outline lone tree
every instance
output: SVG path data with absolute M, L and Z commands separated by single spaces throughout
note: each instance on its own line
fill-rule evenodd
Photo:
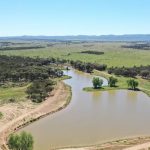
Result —
M 97 77 L 94 77 L 92 81 L 93 82 L 93 86 L 96 90 L 96 88 L 101 88 L 102 84 L 103 84 L 103 80 Z
M 110 78 L 109 76 L 109 80 L 108 83 L 110 87 L 115 87 L 117 82 L 118 82 L 117 78 L 114 78 L 112 75 Z
M 128 87 L 129 87 L 133 90 L 135 90 L 138 86 L 138 82 L 133 79 L 129 79 L 131 80 L 127 80 Z
M 8 145 L 11 150 L 33 150 L 33 143 L 34 143 L 32 135 L 27 133 L 23 131 L 23 132 L 20 133 L 20 135 L 16 134 L 11 134 L 8 141 Z

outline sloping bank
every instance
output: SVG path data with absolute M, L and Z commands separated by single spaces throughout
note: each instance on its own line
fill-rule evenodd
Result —
M 46 116 L 54 113 L 66 107 L 69 103 L 71 99 L 71 87 L 62 82 L 59 82 L 56 87 L 53 91 L 50 97 L 48 97 L 46 101 L 45 101 L 41 104 L 31 111 L 23 115 L 22 115 L 15 119 L 9 122 L 3 126 L 0 130 L 0 149 L 5 150 L 7 150 L 8 149 L 7 144 L 7 139 L 10 134 L 27 125 L 37 120 Z
M 76 147 L 62 148 L 58 150 L 127 150 L 127 148 L 129 148 L 139 145 L 137 146 L 145 144 L 146 145 L 148 144 L 149 146 L 150 142 L 149 144 L 150 140 L 150 137 L 135 137 L 133 138 L 121 139 L 114 141 L 112 141 L 108 142 L 95 145 L 87 146 L 88 147 L 84 146 L 86 147 Z

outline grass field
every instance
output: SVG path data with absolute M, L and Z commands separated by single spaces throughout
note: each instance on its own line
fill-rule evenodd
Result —
M 136 65 L 136 66 L 145 65 L 150 65 L 150 51 L 148 50 L 141 50 L 122 48 L 121 46 L 126 44 L 127 43 L 119 42 L 88 42 L 84 43 L 70 43 L 72 44 L 64 43 L 57 43 L 52 46 L 44 48 L 38 49 L 22 50 L 18 50 L 0 51 L 1 56 L 2 55 L 17 55 L 21 56 L 40 57 L 44 58 L 51 57 L 66 59 L 73 60 L 81 60 L 87 62 L 94 62 L 102 64 L 106 64 L 109 66 L 107 67 L 116 66 L 125 66 L 130 67 Z M 96 55 L 92 54 L 80 53 L 82 51 L 88 51 L 90 50 L 97 51 L 101 51 L 105 53 L 102 55 Z
M 26 91 L 27 87 L 28 86 L 24 86 L 22 87 L 15 87 L 1 88 L 0 86 L 0 103 L 5 103 L 9 102 L 10 99 L 14 99 L 16 103 L 18 101 L 27 99 L 27 95 L 25 91 Z

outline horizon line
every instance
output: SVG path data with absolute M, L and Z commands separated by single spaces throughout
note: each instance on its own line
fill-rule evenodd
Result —
M 44 37 L 59 37 L 72 36 L 76 36 L 74 37 L 79 36 L 119 36 L 134 35 L 150 35 L 150 33 L 145 34 L 143 33 L 139 33 L 135 34 L 106 34 L 98 35 L 94 34 L 92 35 L 88 34 L 84 34 L 70 35 L 65 34 L 67 35 L 27 35 L 29 34 L 25 35 L 14 35 L 0 36 L 0 38 L 11 37 L 31 37 L 29 36 L 36 37 L 41 37 L 39 36 Z

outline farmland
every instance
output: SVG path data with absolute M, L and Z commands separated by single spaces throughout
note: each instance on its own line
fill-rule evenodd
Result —
M 42 41 L 38 42 L 41 44 L 37 44 L 37 41 L 29 44 L 30 46 L 41 45 L 41 47 L 45 47 L 44 48 L 20 50 L 10 50 L 0 51 L 0 55 L 16 55 L 20 56 L 39 57 L 43 58 L 52 57 L 70 60 L 81 60 L 85 62 L 97 63 L 102 64 L 107 64 L 108 67 L 115 66 L 121 67 L 123 66 L 128 67 L 144 65 L 149 65 L 150 63 L 149 59 L 150 57 L 150 52 L 149 50 L 137 49 L 127 48 L 123 48 L 122 45 L 127 45 L 130 43 L 122 42 L 74 42 L 76 41 L 68 42 L 47 42 Z M 103 55 L 99 55 L 83 53 L 83 51 L 93 51 L 104 52 L 104 54 Z

